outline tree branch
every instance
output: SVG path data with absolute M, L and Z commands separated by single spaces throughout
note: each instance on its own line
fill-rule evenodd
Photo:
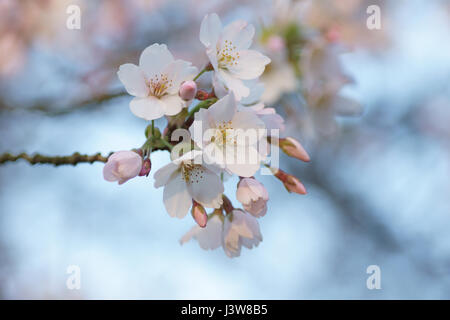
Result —
M 110 155 L 103 157 L 100 152 L 93 155 L 83 155 L 77 152 L 76 152 L 71 155 L 65 156 L 47 156 L 39 154 L 28 155 L 27 153 L 21 153 L 17 155 L 13 155 L 9 153 L 5 153 L 0 155 L 0 164 L 3 164 L 7 162 L 14 162 L 20 159 L 22 159 L 28 162 L 33 165 L 36 164 L 53 164 L 54 166 L 67 165 L 71 165 L 75 166 L 79 163 L 88 163 L 101 162 L 105 163 Z

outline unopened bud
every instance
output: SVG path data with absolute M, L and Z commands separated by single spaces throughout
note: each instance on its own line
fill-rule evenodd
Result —
M 208 218 L 206 211 L 202 205 L 197 202 L 193 200 L 192 212 L 191 210 L 191 212 L 194 219 L 198 225 L 202 228 L 203 228 L 206 226 Z
M 145 158 L 147 159 L 143 160 L 141 171 L 140 170 L 139 176 L 148 176 L 151 170 L 151 162 L 149 158 Z
M 276 178 L 277 177 L 280 181 L 282 181 L 284 185 L 288 192 L 293 192 L 299 194 L 303 194 L 303 195 L 307 193 L 306 189 L 299 179 L 294 176 L 287 173 L 280 169 L 274 170 L 274 174 Z
M 279 139 L 279 145 L 283 152 L 290 156 L 306 162 L 310 162 L 310 158 L 308 154 L 299 141 L 291 137 L 289 137 L 285 138 Z
M 195 82 L 193 81 L 185 81 L 181 86 L 179 92 L 179 94 L 182 99 L 186 101 L 191 100 L 196 96 L 197 90 L 197 86 Z

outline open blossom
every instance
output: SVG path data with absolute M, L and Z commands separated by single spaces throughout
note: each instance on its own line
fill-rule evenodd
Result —
M 192 239 L 196 239 L 201 248 L 205 250 L 212 250 L 217 248 L 222 245 L 223 230 L 223 217 L 220 215 L 214 214 L 209 218 L 205 227 L 203 228 L 197 225 L 193 227 L 181 238 L 180 243 L 183 244 L 187 242 Z
M 139 66 L 129 63 L 121 65 L 118 72 L 118 76 L 129 94 L 136 97 L 130 103 L 130 110 L 137 116 L 147 120 L 151 120 L 159 118 L 165 115 L 172 116 L 177 114 L 186 106 L 184 101 L 179 95 L 180 86 L 185 81 L 192 80 L 198 71 L 196 67 L 191 66 L 191 63 L 183 60 L 175 60 L 165 44 L 153 44 L 145 49 L 140 56 Z
M 264 91 L 264 84 L 255 80 L 243 81 L 250 90 L 250 94 L 246 97 L 241 99 L 238 104 L 238 111 L 252 111 L 263 121 L 268 132 L 269 135 L 271 129 L 278 130 L 281 132 L 285 130 L 284 119 L 278 114 L 274 108 L 269 108 L 265 107 L 264 103 L 260 102 L 262 95 Z M 217 97 L 221 98 L 230 92 L 214 77 L 213 80 L 214 91 Z
M 238 209 L 234 209 L 225 218 L 220 212 L 219 214 L 213 213 L 208 220 L 206 227 L 202 228 L 197 225 L 193 227 L 181 238 L 180 243 L 183 244 L 192 239 L 196 240 L 202 249 L 207 250 L 214 250 L 221 246 L 229 258 L 240 256 L 242 246 L 251 249 L 259 245 L 262 240 L 262 236 L 260 230 L 259 225 L 256 218 Z
M 254 36 L 255 30 L 253 26 L 244 21 L 236 21 L 223 28 L 220 20 L 216 13 L 206 15 L 202 22 L 200 32 L 200 40 L 205 45 L 207 54 L 216 76 L 219 81 L 223 83 L 225 87 L 234 92 L 238 100 L 249 95 L 249 88 L 245 86 L 242 80 L 248 80 L 255 79 L 263 73 L 266 65 L 270 63 L 270 59 L 259 52 L 254 50 L 248 50 L 251 44 Z
M 253 178 L 245 178 L 240 180 L 236 193 L 236 197 L 238 201 L 242 204 L 244 209 L 251 214 L 256 217 L 260 217 L 265 215 L 267 211 L 267 201 L 269 200 L 269 196 L 268 192 L 262 183 Z
M 104 179 L 111 182 L 118 181 L 119 184 L 122 184 L 131 179 L 135 177 L 140 173 L 142 166 L 142 157 L 134 151 L 119 151 L 112 154 L 108 159 L 103 169 L 103 173 Z
M 164 186 L 163 198 L 164 204 L 170 216 L 174 217 L 183 218 L 187 213 L 192 204 L 192 199 L 205 207 L 214 208 L 219 208 L 222 203 L 222 195 L 224 188 L 219 176 L 214 172 L 212 167 L 201 164 L 202 151 L 194 150 L 188 152 L 160 169 L 154 174 L 155 184 L 154 182 L 155 189 Z
M 264 156 L 258 149 L 259 142 L 261 141 L 266 130 L 257 130 L 266 128 L 264 124 L 252 111 L 238 111 L 236 101 L 232 92 L 218 101 L 207 109 L 201 109 L 195 115 L 195 120 L 193 124 L 190 128 L 191 135 L 199 147 L 203 148 L 204 154 L 208 162 L 214 163 L 234 174 L 245 177 L 253 176 L 260 167 L 260 163 Z M 252 138 L 247 139 L 247 135 Z
M 236 257 L 240 256 L 242 246 L 250 249 L 259 245 L 262 240 L 262 237 L 257 219 L 251 215 L 244 212 L 238 209 L 234 209 L 231 213 L 226 216 L 224 220 L 223 233 L 223 248 L 228 257 Z

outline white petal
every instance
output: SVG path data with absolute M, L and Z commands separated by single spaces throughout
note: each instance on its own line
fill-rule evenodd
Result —
M 209 170 L 201 166 L 196 166 L 190 173 L 190 180 L 187 184 L 188 190 L 194 200 L 206 207 L 215 208 L 220 207 L 222 196 L 224 189 L 223 185 L 220 179 L 216 174 Z
M 183 179 L 180 172 L 174 172 L 169 181 L 166 185 L 164 189 L 163 196 L 163 200 L 167 211 L 171 217 L 176 217 L 181 218 L 185 217 L 189 210 L 192 204 L 192 199 L 188 192 L 185 181 Z
M 248 80 L 254 79 L 262 75 L 265 69 L 265 66 L 270 63 L 270 59 L 259 52 L 254 50 L 244 50 L 239 52 L 240 56 L 238 60 L 237 59 L 237 64 L 229 67 L 229 71 L 236 77 L 241 79 Z
M 183 100 L 177 94 L 175 95 L 167 95 L 163 96 L 160 100 L 163 104 L 164 114 L 170 116 L 172 116 L 178 114 L 186 104 L 184 100 Z
M 188 241 L 192 238 L 196 239 L 202 249 L 207 250 L 212 250 L 217 248 L 221 246 L 222 236 L 223 224 L 221 220 L 217 215 L 213 215 L 213 216 L 209 218 L 207 224 L 205 228 L 201 228 L 198 226 L 193 227 L 180 241 L 182 244 Z
M 160 74 L 163 69 L 174 60 L 172 55 L 165 44 L 154 44 L 144 49 L 140 57 L 139 65 L 144 72 L 147 77 L 150 78 L 157 74 Z
M 252 42 L 253 37 L 255 33 L 255 29 L 253 25 L 248 23 L 243 20 L 239 20 L 231 23 L 224 28 L 221 39 L 222 45 L 223 47 L 225 39 L 226 40 L 230 41 L 232 46 L 236 46 L 236 50 L 245 50 L 249 48 Z
M 261 155 L 258 151 L 254 146 L 243 146 L 237 145 L 233 147 L 227 145 L 226 154 L 227 152 L 226 161 L 226 168 L 231 172 L 239 176 L 245 177 L 249 177 L 254 176 L 260 167 Z
M 164 166 L 155 172 L 153 177 L 154 177 L 155 182 L 154 183 L 154 187 L 157 188 L 167 184 L 171 176 L 178 168 L 178 166 L 171 162 L 170 163 Z
M 145 78 L 141 69 L 137 66 L 133 64 L 127 63 L 129 64 L 124 64 L 119 67 L 117 74 L 120 80 L 123 84 L 127 92 L 131 95 L 138 97 L 144 97 L 148 96 L 149 90 L 148 86 L 146 85 Z
M 234 118 L 233 116 L 232 122 L 233 128 L 238 129 L 236 128 L 247 129 L 264 129 L 265 127 L 264 123 L 254 112 L 249 110 L 250 111 L 244 111 L 236 112 Z
M 172 94 L 178 94 L 180 87 L 182 82 L 193 79 L 198 72 L 197 68 L 191 65 L 191 63 L 183 60 L 175 60 L 165 67 L 162 73 L 166 75 L 171 82 L 171 86 L 168 88 L 167 93 Z
M 220 70 L 216 73 L 218 77 L 219 81 L 222 81 L 228 90 L 233 92 L 237 101 L 240 101 L 243 97 L 247 97 L 250 93 L 250 90 L 244 85 L 243 81 L 235 77 L 228 71 L 222 69 L 218 69 Z
M 163 103 L 158 99 L 152 96 L 144 98 L 134 98 L 130 103 L 130 108 L 133 114 L 137 116 L 146 120 L 152 120 L 157 119 L 163 116 L 165 111 Z
M 227 95 L 208 108 L 208 112 L 215 121 L 216 123 L 227 122 L 232 120 L 236 112 L 237 106 L 233 93 Z
M 218 41 L 220 34 L 222 30 L 222 25 L 220 19 L 217 14 L 213 13 L 205 16 L 201 23 L 200 32 L 200 41 L 207 47 L 216 45 Z
M 284 123 L 284 119 L 278 114 L 274 113 L 261 113 L 263 114 L 258 114 L 259 118 L 263 121 L 269 134 L 270 134 L 270 130 L 276 130 L 274 129 L 280 130 L 280 132 L 284 131 L 285 127 Z M 267 109 L 273 109 L 271 108 L 264 108 Z

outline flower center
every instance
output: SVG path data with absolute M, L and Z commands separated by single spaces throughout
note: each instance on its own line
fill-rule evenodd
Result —
M 222 68 L 227 68 L 237 64 L 240 57 L 239 53 L 236 48 L 237 47 L 233 45 L 232 41 L 226 40 L 224 45 L 221 49 L 217 49 L 218 63 L 219 67 Z
M 146 83 L 150 90 L 150 95 L 152 95 L 158 98 L 164 96 L 169 88 L 172 87 L 173 81 L 169 79 L 168 79 L 167 75 L 163 74 L 156 74 L 156 75 L 146 81 Z
M 218 145 L 233 144 L 237 143 L 236 142 L 236 138 L 234 134 L 231 134 L 233 129 L 231 120 L 227 122 L 223 122 L 217 126 L 216 130 L 215 131 L 214 136 L 211 137 L 211 142 L 212 142 Z M 229 131 L 227 133 L 227 130 L 231 130 Z
M 203 178 L 204 170 L 202 166 L 197 164 L 193 164 L 189 162 L 186 162 L 182 164 L 182 177 L 185 182 L 190 184 L 195 183 L 199 183 Z

